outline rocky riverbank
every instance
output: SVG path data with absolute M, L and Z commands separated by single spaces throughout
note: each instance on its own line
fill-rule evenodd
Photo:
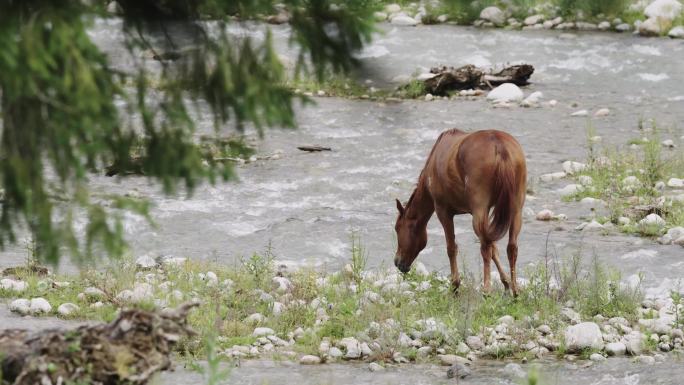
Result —
M 485 7 L 479 11 L 479 16 L 471 22 L 446 13 L 434 15 L 435 11 L 448 11 L 446 7 L 439 2 L 419 3 L 411 3 L 403 7 L 398 4 L 387 4 L 384 10 L 375 14 L 376 20 L 385 21 L 398 26 L 415 26 L 421 24 L 449 23 L 470 24 L 476 27 L 533 30 L 542 29 L 596 31 L 631 32 L 644 36 L 668 36 L 672 38 L 684 38 L 683 13 L 682 4 L 677 0 L 657 0 L 652 2 L 646 1 L 636 1 L 618 12 L 624 14 L 622 18 L 617 16 L 610 18 L 607 14 L 588 15 L 582 10 L 570 10 L 571 16 L 567 15 L 568 11 L 551 2 L 540 2 L 532 7 L 526 9 L 512 2 L 502 2 L 503 7 L 493 6 Z
M 292 360 L 306 366 L 343 361 L 366 361 L 370 371 L 383 371 L 386 367 L 413 363 L 437 363 L 449 367 L 448 376 L 467 376 L 474 361 L 509 358 L 522 363 L 553 357 L 562 360 L 596 362 L 615 356 L 631 356 L 639 362 L 648 364 L 667 359 L 665 353 L 684 352 L 682 322 L 683 307 L 680 294 L 647 298 L 637 282 L 621 282 L 618 275 L 595 263 L 584 265 L 578 260 L 556 261 L 545 267 L 529 268 L 521 283 L 523 290 L 517 300 L 505 295 L 500 288 L 487 298 L 480 294 L 478 281 L 468 273 L 458 296 L 452 295 L 447 277 L 429 271 L 419 262 L 407 276 L 391 270 L 364 271 L 362 250 L 357 245 L 353 259 L 342 271 L 329 274 L 306 270 L 290 271 L 267 257 L 255 256 L 236 267 L 199 264 L 178 258 L 157 260 L 147 257 L 99 271 L 86 271 L 80 276 L 36 275 L 27 270 L 16 271 L 1 280 L 0 295 L 6 299 L 12 312 L 25 317 L 58 317 L 68 319 L 109 320 L 123 308 L 171 308 L 187 300 L 201 300 L 201 308 L 190 316 L 189 323 L 200 335 L 180 342 L 178 352 L 188 357 L 201 357 L 208 337 L 218 332 L 215 341 L 218 354 L 226 360 L 258 358 Z M 6 326 L 21 327 L 21 319 L 10 319 Z

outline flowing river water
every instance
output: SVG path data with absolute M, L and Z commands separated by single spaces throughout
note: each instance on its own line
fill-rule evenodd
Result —
M 556 107 L 526 108 L 494 108 L 486 99 L 384 102 L 317 97 L 314 105 L 297 109 L 297 130 L 267 130 L 265 140 L 257 142 L 257 156 L 278 154 L 278 159 L 257 160 L 238 167 L 239 182 L 200 187 L 191 197 L 168 197 L 143 177 L 121 179 L 92 176 L 95 191 L 139 194 L 154 201 L 152 216 L 158 226 L 150 227 L 143 219 L 131 218 L 125 227 L 133 254 L 179 256 L 230 263 L 270 246 L 279 263 L 336 270 L 350 259 L 351 235 L 359 238 L 368 255 L 370 267 L 390 266 L 395 247 L 393 224 L 396 217 L 395 198 L 408 199 L 432 144 L 441 131 L 453 127 L 470 130 L 495 128 L 509 132 L 519 140 L 527 156 L 529 177 L 534 193 L 525 205 L 535 212 L 545 208 L 568 215 L 568 221 L 552 223 L 535 221 L 533 216 L 526 216 L 520 240 L 519 272 L 526 266 L 543 261 L 546 255 L 565 257 L 578 252 L 620 269 L 625 277 L 641 272 L 651 295 L 669 289 L 684 272 L 684 249 L 613 232 L 608 235 L 588 234 L 573 229 L 592 213 L 579 203 L 562 201 L 557 190 L 572 181 L 537 182 L 539 175 L 560 170 L 562 161 L 586 159 L 587 128 L 591 125 L 602 138 L 602 146 L 626 145 L 628 139 L 640 137 L 637 127 L 640 119 L 655 119 L 661 130 L 661 139 L 673 139 L 682 149 L 684 130 L 684 44 L 681 40 L 651 39 L 608 33 L 582 33 L 564 34 L 554 31 L 524 31 L 482 30 L 444 25 L 396 28 L 388 25 L 361 54 L 360 80 L 377 87 L 392 87 L 398 77 L 427 71 L 431 66 L 472 64 L 483 66 L 525 62 L 535 66 L 532 84 L 524 89 L 526 95 L 534 91 L 543 91 L 545 101 L 558 100 Z M 312 368 L 283 363 L 251 362 L 233 372 L 231 384 L 349 384 L 376 383 L 399 384 L 446 383 L 443 368 L 413 366 L 371 374 L 364 365 L 328 365 Z M 586 370 L 559 363 L 542 366 L 549 384 L 681 384 L 684 371 L 679 360 L 670 357 L 666 363 L 643 367 L 628 360 L 611 359 Z M 459 263 L 478 276 L 481 270 L 479 248 L 472 230 L 470 215 L 456 217 Z M 431 270 L 448 271 L 443 232 L 435 218 L 429 223 L 429 243 L 419 258 Z M 100 21 L 91 32 L 99 45 L 114 56 L 121 47 L 118 21 Z M 503 364 L 493 363 L 479 366 L 465 384 L 515 383 L 501 374 Z M 201 383 L 196 374 L 183 371 L 162 375 L 162 383 Z M 273 28 L 279 52 L 287 58 L 296 54 L 287 44 L 288 27 Z M 15 265 L 24 259 L 22 248 L 6 250 L 1 265 Z M 333 148 L 331 152 L 303 153 L 295 147 L 305 144 L 319 144 Z M 197 121 L 201 131 L 212 131 L 212 120 L 206 115 Z M 612 111 L 607 117 L 593 118 L 592 112 L 605 107 Z M 262 28 L 237 30 L 260 38 Z M 571 112 L 588 109 L 590 117 L 570 117 Z

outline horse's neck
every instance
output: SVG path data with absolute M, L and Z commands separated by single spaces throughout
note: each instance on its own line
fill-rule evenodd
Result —
M 407 216 L 410 218 L 416 218 L 421 225 L 426 225 L 434 212 L 434 203 L 427 186 L 427 182 L 425 177 L 421 176 L 419 179 L 418 185 L 412 196 L 411 203 L 407 210 Z

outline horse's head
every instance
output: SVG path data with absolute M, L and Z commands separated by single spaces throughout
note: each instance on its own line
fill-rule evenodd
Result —
M 398 246 L 394 261 L 395 266 L 401 271 L 405 273 L 409 271 L 413 262 L 421 251 L 424 249 L 427 243 L 427 231 L 425 226 L 419 226 L 417 218 L 408 218 L 406 214 L 406 210 L 397 198 L 396 202 L 399 213 L 395 226 L 395 230 L 397 234 Z

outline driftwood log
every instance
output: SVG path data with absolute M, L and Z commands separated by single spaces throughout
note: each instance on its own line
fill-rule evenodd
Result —
M 428 93 L 441 96 L 445 95 L 450 91 L 454 91 L 470 89 L 490 89 L 504 83 L 512 83 L 521 86 L 529 84 L 529 79 L 534 71 L 534 66 L 526 64 L 521 64 L 507 67 L 497 72 L 486 71 L 473 65 L 467 65 L 458 68 L 450 67 L 438 67 L 432 68 L 430 72 L 436 75 L 424 81 L 425 88 Z
M 128 384 L 146 384 L 156 372 L 171 368 L 170 354 L 174 345 L 183 337 L 194 334 L 187 324 L 187 317 L 190 310 L 200 304 L 196 302 L 189 302 L 175 309 L 166 309 L 160 312 L 152 312 L 140 310 L 124 310 L 112 323 L 89 326 L 82 326 L 72 330 L 45 330 L 36 332 L 14 329 L 0 331 L 0 360 L 2 377 L 0 383 L 18 385 L 86 383 L 103 385 Z
M 301 146 L 297 147 L 300 151 L 311 152 L 331 151 L 331 147 L 324 147 L 322 146 L 314 145 L 312 146 Z

